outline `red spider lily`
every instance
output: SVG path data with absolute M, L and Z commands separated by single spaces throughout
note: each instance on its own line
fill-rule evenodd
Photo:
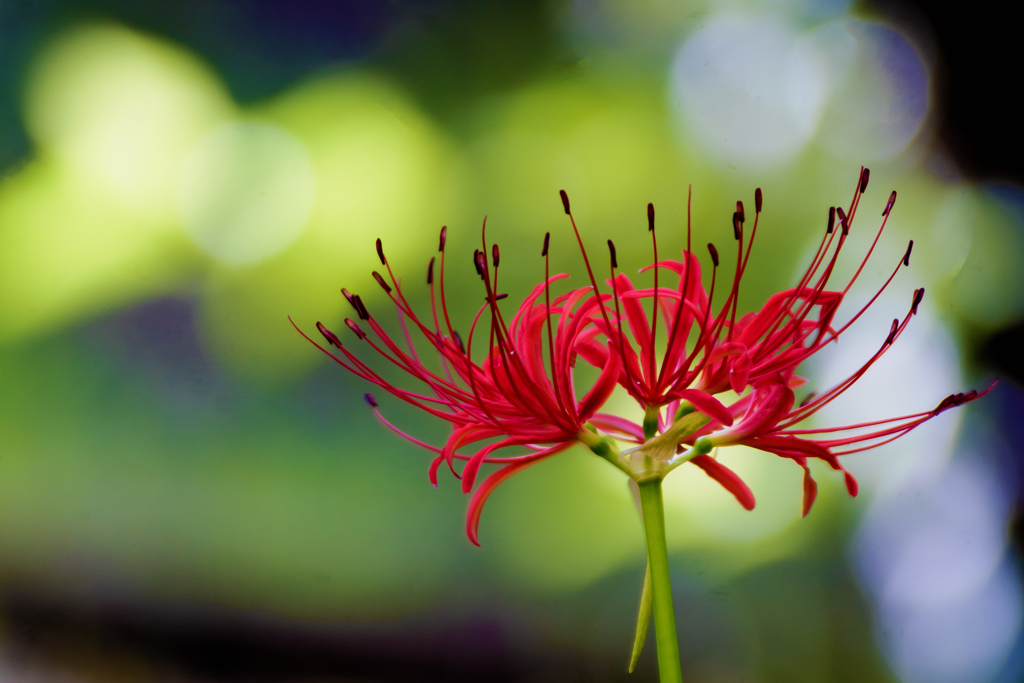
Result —
M 655 257 L 653 289 L 635 289 L 625 274 L 618 274 L 614 247 L 610 241 L 612 306 L 593 322 L 611 342 L 605 347 L 592 338 L 581 343 L 580 354 L 596 367 L 605 367 L 621 356 L 619 382 L 646 410 L 645 426 L 598 413 L 592 423 L 612 434 L 654 452 L 665 444 L 647 445 L 658 430 L 665 435 L 685 400 L 707 415 L 710 422 L 679 442 L 673 465 L 691 459 L 751 510 L 755 498 L 742 479 L 706 454 L 714 446 L 742 444 L 795 460 L 805 470 L 803 512 L 806 516 L 816 495 L 816 485 L 808 470 L 807 457 L 819 458 L 844 474 L 849 494 L 857 495 L 857 481 L 839 464 L 838 457 L 888 443 L 948 409 L 975 400 L 989 391 L 950 395 L 932 410 L 879 421 L 819 430 L 797 430 L 791 428 L 843 394 L 873 365 L 903 332 L 921 302 L 925 289 L 915 290 L 910 310 L 901 322 L 895 319 L 880 349 L 852 375 L 821 395 L 811 394 L 796 408 L 793 389 L 806 381 L 793 374 L 802 362 L 842 335 L 885 290 L 901 267 L 909 266 L 912 240 L 891 274 L 867 304 L 838 329 L 832 326 L 839 306 L 867 263 L 882 233 L 897 195 L 893 191 L 884 209 L 882 224 L 854 275 L 840 292 L 826 289 L 868 183 L 869 171 L 863 167 L 848 212 L 830 208 L 828 227 L 810 265 L 795 287 L 771 296 L 761 310 L 736 320 L 739 286 L 748 261 L 762 206 L 761 189 L 755 192 L 755 219 L 749 242 L 744 249 L 744 210 L 740 201 L 732 218 L 738 256 L 730 290 L 717 312 L 711 312 L 719 258 L 715 246 L 708 244 L 713 264 L 710 294 L 702 288 L 699 262 L 690 250 L 689 228 L 683 262 L 657 260 L 653 206 L 647 206 Z M 676 288 L 658 287 L 658 270 L 670 270 L 679 277 Z M 713 395 L 729 390 L 741 394 L 750 386 L 751 391 L 727 407 Z M 663 354 L 658 362 L 656 346 L 659 310 L 666 330 Z M 685 444 L 693 447 L 682 455 Z M 591 272 L 593 290 L 598 288 Z
M 892 344 L 888 337 L 881 349 L 856 373 L 818 398 L 795 407 L 794 393 L 781 378 L 764 378 L 754 385 L 750 394 L 735 402 L 729 409 L 739 418 L 731 427 L 716 429 L 706 427 L 693 435 L 696 452 L 722 445 L 745 445 L 793 460 L 804 469 L 802 515 L 809 513 L 817 492 L 817 486 L 810 474 L 806 459 L 811 457 L 823 460 L 835 470 L 842 471 L 849 494 L 856 497 L 858 490 L 857 480 L 839 464 L 838 457 L 866 450 L 891 442 L 945 411 L 977 399 L 990 391 L 992 386 L 980 393 L 973 390 L 948 396 L 932 410 L 881 420 L 831 428 L 798 430 L 790 428 L 845 391 Z M 908 314 L 899 328 L 901 332 L 912 314 Z
M 759 377 L 781 372 L 788 380 L 797 366 L 822 346 L 832 341 L 866 310 L 867 306 L 839 331 L 829 327 L 842 300 L 859 275 L 885 227 L 885 220 L 859 269 L 841 293 L 825 289 L 850 228 L 869 175 L 864 168 L 848 214 L 839 209 L 831 208 L 828 228 L 815 257 L 797 286 L 772 296 L 761 311 L 736 320 L 739 289 L 749 258 L 762 206 L 761 189 L 755 191 L 755 220 L 748 243 L 744 245 L 744 208 L 739 201 L 732 220 L 737 247 L 737 261 L 730 291 L 716 313 L 711 310 L 719 262 L 717 248 L 708 244 L 713 264 L 710 293 L 702 287 L 700 263 L 690 249 L 689 224 L 684 261 L 658 261 L 653 206 L 648 204 L 648 217 L 656 264 L 640 270 L 653 270 L 655 282 L 653 289 L 635 289 L 626 274 L 616 274 L 617 262 L 611 240 L 611 277 L 607 282 L 613 291 L 614 310 L 598 322 L 623 361 L 620 383 L 643 406 L 660 407 L 688 397 L 719 393 L 730 388 L 738 393 Z M 585 357 L 600 368 L 607 360 L 607 350 L 594 342 L 584 347 Z M 673 289 L 658 286 L 659 271 L 668 269 L 678 277 L 678 286 Z M 659 363 L 656 348 L 659 312 L 666 331 L 664 350 Z M 896 196 L 892 193 L 884 215 L 886 219 Z M 651 300 L 651 316 L 642 304 L 645 299 Z M 910 247 L 900 262 L 909 265 Z M 842 231 L 834 231 L 837 214 Z M 895 275 L 895 271 L 875 297 L 883 291 Z M 690 345 L 689 338 L 695 328 L 696 340 Z
M 544 239 L 545 280 L 533 290 L 507 324 L 498 304 L 506 295 L 497 292 L 500 249 L 492 244 L 490 260 L 486 256 L 489 247 L 483 230 L 483 250 L 474 252 L 473 262 L 483 282 L 487 300 L 474 319 L 465 345 L 450 322 L 444 285 L 446 228 L 441 228 L 439 285 L 435 291 L 433 257 L 428 267 L 427 282 L 430 287 L 432 320 L 424 323 L 409 304 L 377 239 L 377 253 L 388 273 L 391 285 L 375 270 L 374 277 L 395 304 L 406 347 L 394 341 L 369 312 L 358 295 L 341 291 L 371 331 L 369 335 L 353 319 L 344 320 L 353 333 L 389 362 L 426 386 L 419 391 L 401 389 L 357 357 L 334 333 L 318 322 L 317 327 L 327 342 L 327 348 L 299 332 L 346 369 L 408 403 L 452 424 L 453 431 L 443 447 L 432 446 L 403 432 L 382 416 L 372 395 L 366 394 L 367 402 L 385 425 L 406 439 L 438 454 L 429 471 L 430 480 L 437 487 L 437 469 L 443 461 L 458 478 L 453 460 L 467 460 L 461 474 L 463 492 L 471 491 L 483 462 L 503 464 L 481 484 L 471 500 L 466 529 L 472 542 L 478 544 L 477 529 L 482 506 L 496 486 L 513 474 L 574 444 L 582 427 L 610 396 L 621 370 L 614 354 L 584 398 L 577 399 L 572 373 L 579 346 L 598 334 L 591 322 L 600 301 L 588 286 L 550 300 L 550 284 L 567 275 L 548 276 L 548 235 Z M 440 372 L 429 369 L 422 361 L 413 343 L 407 320 L 439 354 Z M 485 312 L 490 316 L 487 351 L 483 361 L 475 362 L 471 355 L 478 324 Z M 493 458 L 495 450 L 516 446 L 528 450 L 528 454 Z M 458 453 L 459 448 L 487 442 L 473 454 Z

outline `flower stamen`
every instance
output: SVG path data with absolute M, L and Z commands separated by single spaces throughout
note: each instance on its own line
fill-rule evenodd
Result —
M 656 378 L 655 368 L 656 364 L 656 335 L 658 311 L 659 277 L 658 279 L 659 266 L 656 234 L 655 229 L 655 211 L 652 203 L 648 203 L 647 212 L 649 231 L 651 235 L 654 258 L 654 294 L 652 310 L 652 316 L 650 350 L 648 361 L 648 382 L 654 382 Z

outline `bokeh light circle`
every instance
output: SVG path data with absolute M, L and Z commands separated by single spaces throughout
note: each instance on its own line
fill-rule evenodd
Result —
M 975 593 L 953 603 L 908 610 L 895 608 L 883 603 L 883 630 L 897 635 L 887 644 L 890 656 L 906 683 L 989 683 L 1000 672 L 1020 634 L 1024 616 L 1024 598 L 1015 566 L 1008 562 L 1003 564 L 998 572 Z
M 184 155 L 207 130 L 235 115 L 235 107 L 221 83 L 199 58 L 176 45 L 111 23 L 82 26 L 58 36 L 44 49 L 30 71 L 25 94 L 25 127 L 36 143 L 75 174 L 75 183 L 116 199 L 138 216 L 166 225 L 165 214 L 172 212 L 174 182 Z
M 1004 520 L 1012 503 L 994 471 L 971 447 L 936 475 L 920 476 L 900 489 L 875 499 L 858 532 L 853 557 L 861 582 L 878 603 L 877 628 L 882 646 L 907 683 L 983 683 L 1003 666 L 1024 625 L 1020 579 L 1007 546 Z M 987 452 L 1000 447 L 988 442 L 980 450 Z
M 700 144 L 714 155 L 731 162 L 766 164 L 783 162 L 798 152 L 814 134 L 827 91 L 828 71 L 814 43 L 800 40 L 800 35 L 777 17 L 724 15 L 710 19 L 706 25 L 687 40 L 676 56 L 671 77 L 673 103 L 681 108 L 681 116 Z
M 843 19 L 816 29 L 806 38 L 815 51 L 824 56 L 830 76 L 830 95 L 823 111 L 815 142 L 834 156 L 860 163 L 889 160 L 904 151 L 921 131 L 930 108 L 931 92 L 929 71 L 919 51 L 903 33 L 883 23 Z
M 179 183 L 178 207 L 181 219 L 188 233 L 203 250 L 223 262 L 236 265 L 258 262 L 283 250 L 300 235 L 309 219 L 315 196 L 315 185 L 309 156 L 301 143 L 282 129 L 265 123 L 247 121 L 227 123 L 214 130 L 197 143 L 186 160 Z

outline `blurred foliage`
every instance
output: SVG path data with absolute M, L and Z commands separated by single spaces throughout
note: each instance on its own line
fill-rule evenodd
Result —
M 450 226 L 446 282 L 456 326 L 465 330 L 482 297 L 469 258 L 486 214 L 488 237 L 502 246 L 502 287 L 514 302 L 542 277 L 541 239 L 552 233 L 552 269 L 585 276 L 556 192 L 565 187 L 599 273 L 606 267 L 605 239 L 613 238 L 625 273 L 650 261 L 645 204 L 656 204 L 661 257 L 674 258 L 685 245 L 690 184 L 693 246 L 717 242 L 729 271 L 733 203 L 762 186 L 766 202 L 740 304 L 749 310 L 792 282 L 823 233 L 829 206 L 847 202 L 858 174 L 845 146 L 811 138 L 774 166 L 745 166 L 702 145 L 672 100 L 669 65 L 678 47 L 714 10 L 708 3 L 391 3 L 372 10 L 342 2 L 319 22 L 266 3 L 67 3 L 47 3 L 20 13 L 0 4 L 13 43 L 0 43 L 2 92 L 22 111 L 1 110 L 0 255 L 0 582 L 74 602 L 149 601 L 219 606 L 309 621 L 389 620 L 441 609 L 497 612 L 522 653 L 555 649 L 578 654 L 597 680 L 615 680 L 624 668 L 642 572 L 643 541 L 630 492 L 617 472 L 578 449 L 531 469 L 502 486 L 483 513 L 481 549 L 470 548 L 462 529 L 466 500 L 450 476 L 434 492 L 426 481 L 427 455 L 378 425 L 359 397 L 367 389 L 300 339 L 287 319 L 310 331 L 318 320 L 338 330 L 349 310 L 338 288 L 358 291 L 383 319 L 389 305 L 370 277 L 379 236 L 415 308 L 429 310 L 425 271 L 442 224 Z M 846 539 L 868 501 L 847 499 L 835 473 L 815 471 L 822 488 L 812 516 L 799 521 L 800 469 L 764 454 L 739 448 L 720 457 L 752 484 L 759 506 L 750 514 L 694 467 L 667 480 L 669 545 L 679 565 L 681 631 L 691 680 L 890 681 L 872 640 L 869 608 L 845 566 Z M 987 333 L 1022 315 L 1022 201 L 1018 189 L 973 186 L 938 172 L 925 135 L 875 164 L 850 251 L 865 254 L 891 188 L 901 194 L 867 276 L 882 280 L 914 238 L 913 278 L 897 282 L 906 291 L 925 283 L 941 319 L 954 329 Z M 776 12 L 796 31 L 844 18 L 845 3 L 737 3 L 735 12 Z M 381 405 L 401 428 L 437 443 L 443 427 L 384 400 Z M 654 661 L 648 651 L 635 680 L 654 680 Z M 827 118 L 821 134 L 841 135 L 842 124 Z M 241 151 L 217 147 L 227 134 Z

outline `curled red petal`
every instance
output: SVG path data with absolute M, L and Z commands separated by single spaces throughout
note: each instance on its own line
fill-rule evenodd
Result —
M 502 435 L 502 433 L 490 427 L 476 424 L 471 424 L 455 429 L 451 434 L 441 452 L 453 475 L 460 479 L 459 474 L 455 471 L 453 461 L 456 451 L 461 447 L 473 442 Z
M 621 364 L 620 355 L 609 352 L 607 362 L 597 381 L 580 403 L 578 413 L 582 420 L 587 420 L 597 409 L 601 407 L 611 394 L 617 384 L 621 371 Z
M 789 454 L 798 454 L 802 456 L 813 457 L 828 461 L 834 460 L 834 456 L 827 447 L 813 440 L 805 440 L 785 435 L 767 435 L 754 438 L 736 441 L 738 443 L 759 449 L 779 454 L 783 452 Z
M 432 461 L 428 472 L 429 480 L 435 489 L 438 488 L 438 481 L 437 472 L 439 467 L 445 460 L 445 456 L 441 455 Z
M 722 424 L 728 426 L 732 425 L 734 420 L 733 416 L 729 409 L 711 394 L 695 389 L 686 389 L 675 393 L 679 398 L 687 400 L 695 406 L 700 411 Z
M 783 384 L 771 383 L 755 388 L 754 399 L 756 403 L 753 409 L 746 414 L 737 428 L 737 435 L 741 437 L 759 435 L 771 429 L 785 416 L 789 414 L 794 402 L 794 396 L 793 391 Z
M 614 415 L 602 413 L 596 413 L 591 419 L 592 423 L 599 428 L 608 431 L 617 432 L 623 435 L 629 435 L 639 443 L 643 443 L 644 439 L 643 430 L 642 426 L 627 419 Z
M 591 365 L 596 368 L 603 368 L 607 363 L 609 354 L 607 349 L 601 344 L 593 340 L 589 340 L 575 345 L 575 349 L 579 355 Z
M 735 472 L 708 455 L 702 455 L 694 458 L 690 461 L 699 467 L 710 477 L 716 481 L 729 491 L 746 510 L 753 510 L 756 502 L 753 493 L 741 478 Z
M 481 484 L 472 497 L 467 515 L 466 532 L 471 542 L 479 547 L 478 532 L 479 521 L 483 506 L 489 496 L 498 485 L 513 475 L 539 461 L 555 454 L 569 447 L 573 442 L 568 442 L 549 449 L 543 450 L 529 456 L 525 456 L 522 460 L 509 464 L 493 473 Z
M 845 482 L 848 492 L 851 497 L 855 497 L 858 495 L 859 485 L 854 476 L 848 472 L 844 470 L 844 476 Z
M 485 447 L 479 451 L 470 458 L 463 470 L 462 479 L 462 487 L 463 493 L 467 493 L 472 490 L 477 474 L 488 451 Z
M 729 372 L 729 379 L 732 390 L 738 394 L 742 393 L 745 388 L 751 373 L 752 365 L 750 357 L 747 353 L 743 353 L 736 358 L 732 363 Z
M 490 444 L 482 448 L 469 459 L 462 473 L 462 488 L 464 493 L 471 491 L 480 468 L 487 456 L 499 448 L 520 443 L 518 440 L 507 439 L 502 441 Z
M 809 512 L 815 500 L 817 493 L 817 484 L 811 476 L 808 467 L 804 465 L 803 493 L 802 510 L 801 517 L 806 516 Z
M 708 363 L 727 356 L 741 354 L 746 352 L 747 348 L 744 344 L 737 342 L 724 342 L 715 347 L 708 356 Z
M 626 318 L 629 323 L 629 328 L 640 350 L 641 362 L 641 372 L 646 372 L 654 350 L 650 334 L 650 324 L 645 311 L 639 300 L 625 295 L 634 290 L 632 283 L 625 274 L 620 274 L 614 278 Z

